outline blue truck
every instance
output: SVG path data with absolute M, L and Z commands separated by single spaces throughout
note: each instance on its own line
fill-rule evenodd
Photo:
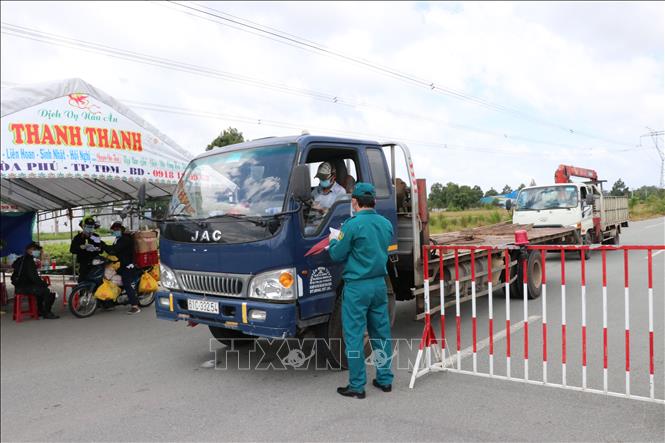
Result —
M 174 192 L 166 219 L 160 225 L 161 288 L 156 297 L 156 315 L 160 319 L 207 325 L 214 337 L 224 343 L 234 340 L 260 337 L 279 338 L 302 337 L 309 333 L 328 339 L 342 339 L 341 317 L 342 265 L 332 261 L 324 245 L 332 228 L 337 229 L 351 216 L 350 193 L 354 183 L 360 181 L 373 183 L 376 189 L 376 210 L 393 224 L 395 236 L 388 252 L 388 296 L 391 324 L 394 320 L 395 302 L 416 299 L 416 318 L 422 318 L 423 301 L 422 243 L 430 241 L 424 180 L 416 180 L 410 151 L 404 144 L 318 136 L 306 134 L 298 136 L 266 138 L 216 149 L 200 155 L 190 162 Z M 321 162 L 334 164 L 337 182 L 348 191 L 323 215 L 311 208 L 312 180 Z M 439 273 L 438 259 L 446 260 L 445 272 L 450 275 L 451 258 L 433 256 L 430 275 L 433 304 L 437 306 Z M 486 260 L 478 260 L 477 280 L 480 296 L 487 281 L 482 269 Z M 516 266 L 512 280 L 517 281 L 519 271 Z M 463 290 L 470 279 L 463 274 Z M 497 270 L 502 266 L 502 258 L 497 256 Z M 501 278 L 501 272 L 495 272 L 496 279 Z M 539 281 L 532 285 L 538 290 Z

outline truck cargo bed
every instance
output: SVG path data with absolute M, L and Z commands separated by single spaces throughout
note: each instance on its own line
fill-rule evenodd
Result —
M 437 245 L 484 246 L 500 246 L 509 245 L 514 243 L 514 233 L 518 230 L 526 230 L 530 244 L 546 244 L 550 242 L 558 243 L 574 238 L 576 233 L 576 229 L 571 227 L 534 227 L 530 224 L 526 225 L 514 224 L 507 222 L 498 224 L 442 234 L 431 234 L 430 238 L 435 241 Z

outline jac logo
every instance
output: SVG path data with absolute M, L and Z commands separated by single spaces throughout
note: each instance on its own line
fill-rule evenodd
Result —
M 207 231 L 199 231 L 197 230 L 191 238 L 191 242 L 210 242 L 211 240 L 217 242 L 221 240 L 222 234 L 220 230 L 215 230 L 211 232 L 206 230 Z

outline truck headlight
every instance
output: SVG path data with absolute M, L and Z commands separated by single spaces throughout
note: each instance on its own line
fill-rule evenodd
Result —
M 276 301 L 289 301 L 297 299 L 297 286 L 295 283 L 296 273 L 294 268 L 266 272 L 259 274 L 252 279 L 249 290 L 249 298 L 255 298 Z
M 174 289 L 179 290 L 180 288 L 175 273 L 171 269 L 164 265 L 165 264 L 160 263 L 160 282 L 163 287 L 169 289 Z

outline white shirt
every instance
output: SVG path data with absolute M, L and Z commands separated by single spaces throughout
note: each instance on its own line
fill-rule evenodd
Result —
M 346 195 L 346 190 L 335 181 L 329 193 L 325 194 L 317 187 L 313 193 L 314 200 L 314 204 L 317 204 L 323 208 L 328 209 L 342 196 Z

